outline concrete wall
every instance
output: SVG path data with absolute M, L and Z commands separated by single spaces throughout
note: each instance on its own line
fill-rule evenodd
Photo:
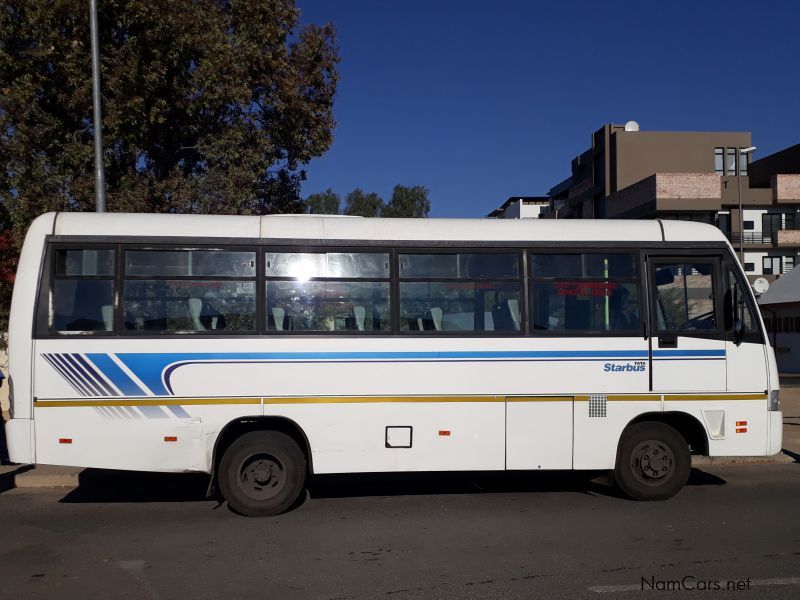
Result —
M 650 131 L 628 132 L 616 130 L 611 136 L 611 143 L 614 147 L 612 168 L 616 168 L 616 189 L 620 190 L 655 173 L 715 173 L 714 152 L 715 147 L 746 147 L 751 145 L 751 134 L 747 132 L 712 132 Z

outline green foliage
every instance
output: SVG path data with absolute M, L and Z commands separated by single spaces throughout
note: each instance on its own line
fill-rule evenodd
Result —
M 345 205 L 343 214 L 352 216 L 375 217 L 381 216 L 384 206 L 384 202 L 382 198 L 375 193 L 368 193 L 359 188 L 351 192 L 346 196 Z
M 339 214 L 341 201 L 339 195 L 329 188 L 324 192 L 310 195 L 306 200 L 306 207 L 309 214 L 320 214 L 335 215 Z
M 332 25 L 298 27 L 299 12 L 293 0 L 159 0 L 103 0 L 99 5 L 104 152 L 109 211 L 269 214 L 303 210 L 298 188 L 305 177 L 304 165 L 330 148 L 334 123 L 332 109 L 337 80 L 338 53 Z M 45 211 L 94 210 L 93 140 L 89 19 L 87 0 L 11 0 L 0 7 L 0 218 L 18 249 L 30 220 Z
M 393 190 L 392 196 L 381 212 L 381 216 L 386 217 L 402 217 L 406 218 L 415 217 L 419 218 L 428 216 L 430 211 L 431 205 L 428 195 L 428 189 L 422 186 L 408 186 L 396 185 Z

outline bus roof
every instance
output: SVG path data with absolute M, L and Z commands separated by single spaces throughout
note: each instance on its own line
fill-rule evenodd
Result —
M 719 228 L 702 223 L 670 220 L 575 220 L 525 219 L 513 220 L 491 219 L 442 219 L 436 218 L 402 219 L 304 215 L 241 216 L 134 213 L 94 213 L 64 212 L 43 214 L 39 219 L 52 222 L 52 232 L 55 236 L 201 238 L 330 240 L 421 241 L 508 241 L 512 242 L 585 241 L 612 242 L 616 241 L 649 242 L 672 241 L 726 241 Z

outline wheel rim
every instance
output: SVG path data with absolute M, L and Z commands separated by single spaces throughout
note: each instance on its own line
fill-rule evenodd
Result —
M 262 501 L 274 498 L 285 488 L 287 479 L 285 469 L 280 461 L 272 455 L 266 454 L 250 455 L 242 462 L 238 471 L 238 484 L 242 492 L 251 499 Z
M 658 440 L 648 440 L 640 442 L 631 453 L 631 471 L 639 482 L 649 486 L 659 486 L 669 479 L 675 469 L 675 457 L 671 448 L 663 442 Z

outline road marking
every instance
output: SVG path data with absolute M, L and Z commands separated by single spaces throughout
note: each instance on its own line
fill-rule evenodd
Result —
M 624 585 L 609 585 L 591 586 L 587 589 L 596 593 L 613 593 L 637 591 L 652 591 L 650 590 L 643 590 L 642 585 L 630 584 Z M 794 585 L 800 585 L 800 577 L 786 577 L 784 578 L 750 579 L 750 586 L 771 586 Z M 733 580 L 738 582 L 738 579 Z

